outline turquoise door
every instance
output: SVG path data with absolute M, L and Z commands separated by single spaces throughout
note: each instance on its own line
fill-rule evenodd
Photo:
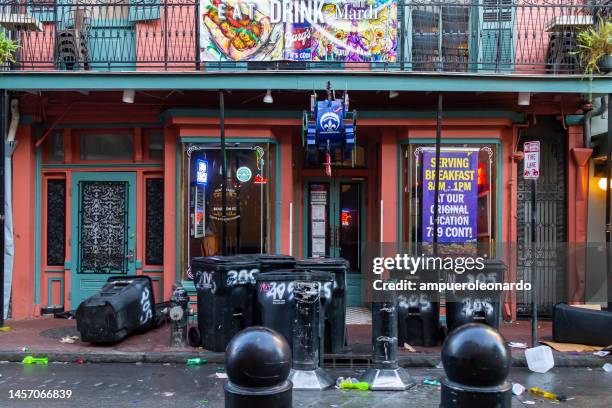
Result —
M 135 274 L 136 227 L 136 175 L 132 172 L 74 172 L 72 176 L 71 199 L 71 232 L 70 236 L 71 254 L 71 274 L 70 295 L 71 305 L 75 310 L 82 301 L 97 292 L 110 276 Z
M 306 249 L 305 253 L 309 256 L 319 256 L 340 257 L 349 260 L 349 270 L 347 276 L 347 306 L 359 306 L 363 305 L 362 286 L 362 271 L 365 228 L 364 208 L 365 204 L 365 181 L 346 178 L 337 179 L 311 179 L 306 184 L 306 208 L 308 212 Z

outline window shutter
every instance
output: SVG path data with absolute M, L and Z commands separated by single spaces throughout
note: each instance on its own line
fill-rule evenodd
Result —
M 44 23 L 55 22 L 55 8 L 52 1 L 48 0 L 30 0 L 27 4 L 27 9 L 29 14 L 30 14 L 40 22 Z
M 479 71 L 494 71 L 496 72 L 513 70 L 514 64 L 514 14 L 513 0 L 481 0 L 480 15 Z
M 131 22 L 144 21 L 159 19 L 160 17 L 161 0 L 130 0 L 130 4 L 129 19 Z

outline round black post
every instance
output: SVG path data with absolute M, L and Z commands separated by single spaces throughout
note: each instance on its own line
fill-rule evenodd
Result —
M 224 385 L 225 403 L 225 408 L 292 408 L 292 384 L 288 379 L 292 361 L 289 345 L 284 336 L 269 328 L 255 326 L 243 330 L 234 336 L 228 345 L 225 354 L 225 363 L 228 380 Z
M 510 408 L 512 400 L 512 385 L 507 379 L 511 366 L 511 354 L 502 336 L 497 331 L 490 327 L 479 323 L 470 323 L 462 326 L 453 331 L 445 341 L 441 352 L 442 362 L 446 375 L 442 381 L 441 398 L 440 408 L 462 408 L 485 407 Z

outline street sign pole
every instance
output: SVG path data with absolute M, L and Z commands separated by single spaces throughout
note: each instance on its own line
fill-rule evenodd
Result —
M 532 181 L 531 198 L 531 256 L 532 260 L 531 267 L 531 271 L 532 291 L 531 295 L 532 305 L 532 319 L 531 342 L 532 347 L 535 347 L 538 339 L 538 297 L 539 293 L 536 265 L 536 245 L 537 233 L 536 228 L 537 206 L 536 200 L 537 184 L 537 179 L 539 178 L 540 156 L 540 144 L 537 140 L 524 143 L 524 154 L 525 154 L 523 175 L 524 179 Z
M 4 324 L 4 314 L 5 310 L 4 305 L 4 231 L 5 207 L 5 147 L 6 139 L 9 103 L 8 95 L 6 90 L 2 90 L 0 94 L 0 132 L 1 136 L 0 149 L 0 329 Z
M 536 275 L 536 216 L 537 214 L 536 199 L 537 179 L 532 179 L 531 210 L 531 243 L 532 261 L 531 265 L 532 287 L 532 324 L 531 343 L 532 347 L 535 347 L 537 342 L 538 320 L 538 281 Z

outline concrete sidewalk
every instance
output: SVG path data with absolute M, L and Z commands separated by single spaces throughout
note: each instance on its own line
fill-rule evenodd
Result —
M 0 332 L 0 360 L 9 361 L 21 361 L 25 355 L 47 355 L 51 361 L 72 362 L 82 359 L 86 362 L 132 363 L 137 362 L 162 363 L 183 363 L 190 357 L 202 357 L 211 362 L 223 363 L 223 353 L 210 352 L 200 348 L 169 348 L 169 326 L 165 325 L 159 328 L 140 335 L 134 335 L 119 343 L 111 346 L 96 346 L 78 340 L 74 343 L 62 343 L 61 338 L 69 336 L 79 336 L 75 320 L 58 319 L 49 317 L 27 320 L 7 321 L 5 325 L 13 329 L 7 332 Z M 336 355 L 326 355 L 326 365 L 332 367 L 365 366 L 369 364 L 370 353 L 371 325 L 347 325 L 349 345 L 345 353 Z M 414 346 L 415 352 L 409 352 L 400 346 L 399 355 L 400 362 L 403 366 L 420 367 L 435 367 L 440 361 L 440 346 L 427 348 Z M 600 367 L 605 361 L 589 352 L 585 353 L 555 353 L 555 365 L 560 366 Z M 499 328 L 506 341 L 530 343 L 530 321 L 519 321 L 512 323 L 505 323 Z M 522 349 L 512 349 L 514 366 L 525 366 L 524 354 Z M 551 323 L 543 320 L 540 325 L 540 339 L 551 336 Z

